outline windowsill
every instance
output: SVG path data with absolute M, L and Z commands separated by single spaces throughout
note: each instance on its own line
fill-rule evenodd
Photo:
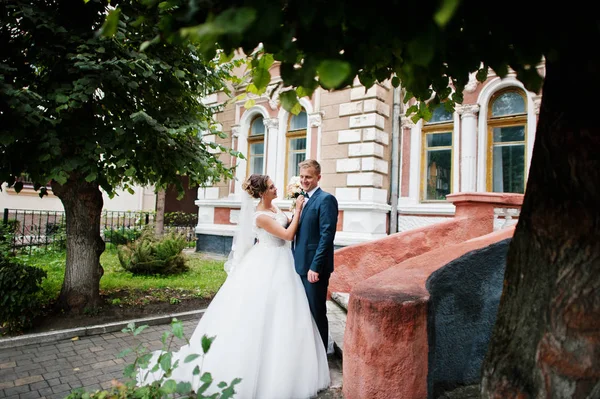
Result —
M 398 212 L 401 214 L 426 215 L 454 215 L 456 208 L 454 204 L 444 201 L 429 201 L 431 202 L 411 203 L 398 203 Z

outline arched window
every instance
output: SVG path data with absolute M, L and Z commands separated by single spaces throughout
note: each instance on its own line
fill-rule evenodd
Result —
M 492 97 L 488 106 L 488 157 L 487 190 L 494 192 L 524 193 L 526 178 L 526 150 L 527 114 L 526 97 L 523 91 L 511 88 L 498 92 Z
M 286 185 L 292 176 L 297 176 L 299 172 L 298 164 L 306 159 L 307 143 L 307 115 L 305 110 L 303 110 L 297 115 L 290 114 L 288 122 L 288 128 L 286 134 L 286 164 L 285 179 Z
M 453 115 L 445 109 L 444 105 L 440 104 L 434 111 L 430 120 L 426 122 L 422 129 L 423 137 L 422 136 L 421 175 L 421 201 L 442 201 L 446 200 L 446 195 L 450 194 L 452 185 L 452 170 L 453 120 Z
M 248 134 L 248 149 L 247 156 L 248 174 L 264 174 L 265 160 L 265 127 L 263 117 L 259 115 L 252 120 Z

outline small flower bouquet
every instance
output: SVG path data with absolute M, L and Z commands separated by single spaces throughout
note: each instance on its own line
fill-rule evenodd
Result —
M 290 208 L 290 212 L 294 210 L 296 206 L 296 199 L 301 195 L 305 195 L 305 194 L 300 184 L 300 178 L 297 176 L 293 176 L 290 180 L 287 187 L 286 194 L 286 199 L 292 199 L 292 204 Z

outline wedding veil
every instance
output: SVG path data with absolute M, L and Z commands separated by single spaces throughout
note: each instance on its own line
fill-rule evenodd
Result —
M 233 272 L 249 249 L 254 245 L 255 238 L 255 234 L 253 226 L 253 218 L 255 210 L 254 200 L 247 192 L 243 191 L 242 194 L 241 206 L 237 228 L 232 241 L 232 247 L 227 260 L 224 265 L 225 270 L 229 275 Z

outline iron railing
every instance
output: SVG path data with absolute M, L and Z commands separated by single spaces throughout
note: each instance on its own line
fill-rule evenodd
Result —
M 47 211 L 4 208 L 3 221 L 4 225 L 9 227 L 5 230 L 9 233 L 10 247 L 13 252 L 17 251 L 29 253 L 35 248 L 47 248 L 52 247 L 58 249 L 64 248 L 66 241 L 65 211 Z M 105 241 L 116 245 L 125 244 L 138 238 L 145 227 L 155 221 L 155 216 L 153 212 L 126 211 L 103 211 L 101 217 L 101 236 Z M 165 231 L 173 230 L 185 235 L 187 240 L 190 244 L 194 242 L 196 238 L 194 229 L 196 221 L 192 220 L 184 225 L 165 225 Z

